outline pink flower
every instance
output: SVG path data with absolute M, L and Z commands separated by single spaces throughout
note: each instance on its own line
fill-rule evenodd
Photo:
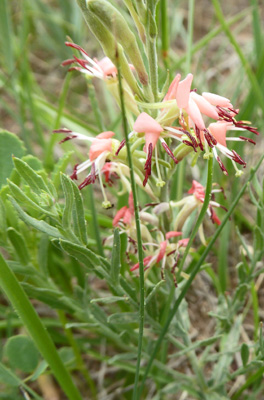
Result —
M 226 137 L 227 130 L 243 131 L 247 130 L 258 135 L 256 128 L 250 126 L 248 122 L 242 121 L 237 121 L 235 117 L 239 113 L 233 107 L 229 99 L 212 93 L 203 92 L 201 97 L 195 90 L 191 91 L 191 87 L 193 75 L 189 73 L 184 80 L 180 81 L 180 75 L 177 74 L 170 87 L 163 101 L 171 100 L 174 97 L 181 112 L 179 120 L 182 128 L 166 127 L 163 128 L 174 134 L 174 138 L 179 140 L 188 146 L 192 147 L 196 153 L 199 149 L 206 152 L 204 156 L 206 159 L 210 156 L 208 152 L 209 147 L 213 149 L 213 154 L 220 166 L 223 172 L 227 175 L 227 171 L 217 153 L 217 148 L 226 156 L 231 159 L 236 170 L 237 177 L 243 173 L 236 167 L 236 163 L 245 167 L 247 163 L 233 150 L 229 150 L 226 144 L 226 140 L 241 141 L 247 141 L 255 145 L 254 140 L 243 136 L 235 137 Z M 207 129 L 203 119 L 202 114 L 217 121 L 210 124 Z M 188 119 L 185 118 L 183 112 L 187 113 Z
M 124 224 L 128 225 L 130 224 L 132 219 L 134 216 L 134 209 L 133 196 L 132 192 L 130 192 L 129 197 L 129 207 L 125 206 L 118 210 L 113 220 L 113 225 L 114 227 L 118 226 L 119 223 L 122 218 Z
M 99 178 L 100 186 L 104 197 L 103 208 L 111 208 L 111 203 L 107 199 L 102 180 L 101 176 L 103 168 L 106 162 L 106 159 L 114 157 L 115 149 L 119 143 L 116 139 L 112 139 L 115 133 L 111 131 L 107 131 L 101 133 L 95 137 L 91 137 L 80 133 L 74 132 L 65 128 L 61 128 L 63 129 L 54 130 L 53 133 L 62 133 L 67 135 L 60 143 L 74 139 L 76 139 L 90 142 L 91 143 L 89 151 L 89 158 L 81 164 L 76 164 L 70 179 L 78 180 L 79 174 L 88 169 L 91 168 L 90 172 L 82 182 L 78 186 L 80 190 L 86 186 L 94 183 L 97 177 Z
M 145 178 L 143 184 L 145 186 L 151 173 L 152 158 L 153 152 L 156 147 L 157 141 L 160 140 L 162 145 L 167 153 L 173 160 L 177 165 L 178 161 L 177 160 L 163 138 L 162 139 L 161 134 L 164 130 L 160 124 L 154 119 L 149 115 L 143 111 L 137 118 L 134 124 L 133 128 L 133 132 L 138 134 L 143 133 L 145 134 L 145 143 L 144 150 L 147 154 L 146 162 L 144 167 L 145 171 Z M 160 174 L 157 159 L 157 152 L 156 154 L 156 166 L 159 177 L 159 181 L 157 185 L 162 186 L 166 183 L 162 181 Z
M 85 51 L 85 50 L 78 45 L 70 42 L 65 42 L 66 46 L 71 47 L 79 51 L 83 59 L 77 58 L 75 55 L 73 59 L 66 60 L 62 64 L 63 66 L 75 64 L 79 66 L 74 66 L 69 69 L 72 70 L 77 70 L 91 77 L 96 77 L 103 80 L 109 77 L 115 78 L 117 75 L 117 69 L 110 59 L 108 57 L 104 57 L 102 60 L 92 59 Z

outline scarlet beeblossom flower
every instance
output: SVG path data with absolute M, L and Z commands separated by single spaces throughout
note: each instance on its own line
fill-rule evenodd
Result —
M 104 80 L 108 78 L 116 78 L 117 74 L 117 69 L 110 59 L 107 56 L 98 61 L 96 58 L 91 58 L 85 50 L 80 46 L 74 43 L 70 42 L 65 42 L 66 46 L 73 48 L 79 51 L 83 58 L 79 58 L 73 55 L 74 58 L 66 60 L 62 63 L 62 66 L 77 64 L 70 68 L 70 70 L 76 70 L 90 77 L 95 77 Z
M 162 143 L 161 144 L 169 156 L 170 156 L 176 165 L 178 161 L 168 146 L 163 137 L 167 137 L 166 132 L 163 133 L 164 130 L 160 124 L 153 118 L 149 115 L 143 111 L 137 118 L 133 126 L 133 131 L 129 133 L 129 138 L 136 136 L 140 137 L 143 133 L 145 140 L 144 139 L 145 144 L 143 150 L 147 154 L 146 159 L 145 166 L 144 164 L 145 177 L 143 183 L 145 187 L 151 174 L 152 166 L 152 158 L 154 150 L 155 152 L 155 157 L 156 167 L 158 175 L 158 179 L 156 183 L 157 186 L 161 187 L 165 185 L 165 182 L 162 180 L 159 168 L 158 152 L 156 147 L 158 140 Z M 117 155 L 119 152 L 126 143 L 124 139 L 121 144 L 116 153 Z
M 91 143 L 89 151 L 89 158 L 81 164 L 76 164 L 70 179 L 78 180 L 79 174 L 88 169 L 90 169 L 90 173 L 86 177 L 78 186 L 80 190 L 86 186 L 94 183 L 98 176 L 104 199 L 103 206 L 105 208 L 111 208 L 111 203 L 107 199 L 102 180 L 102 171 L 107 159 L 115 157 L 115 152 L 120 143 L 120 142 L 112 137 L 116 134 L 111 131 L 106 131 L 99 134 L 95 137 L 87 136 L 83 134 L 75 132 L 65 128 L 61 128 L 63 129 L 54 130 L 53 133 L 61 133 L 66 134 L 66 137 L 59 142 L 61 143 L 65 142 L 69 140 L 76 139 L 90 142 Z
M 164 126 L 164 129 L 174 134 L 174 138 L 191 147 L 196 152 L 200 150 L 205 152 L 204 158 L 208 158 L 210 154 L 208 150 L 212 148 L 213 155 L 219 164 L 223 172 L 227 175 L 228 173 L 218 154 L 218 150 L 231 159 L 236 170 L 236 176 L 242 175 L 242 171 L 237 168 L 236 163 L 245 167 L 247 163 L 233 150 L 228 149 L 226 141 L 247 141 L 255 145 L 255 140 L 242 136 L 236 137 L 226 137 L 227 131 L 249 131 L 258 135 L 257 129 L 251 126 L 249 122 L 237 120 L 236 117 L 239 110 L 235 109 L 229 99 L 212 93 L 205 92 L 200 95 L 196 93 L 196 90 L 191 90 L 191 86 L 193 78 L 193 74 L 188 74 L 184 80 L 180 81 L 181 75 L 177 74 L 170 87 L 163 101 L 170 101 L 175 98 L 178 107 L 180 111 L 179 122 L 181 126 L 179 127 Z M 217 121 L 210 124 L 206 127 L 202 114 Z

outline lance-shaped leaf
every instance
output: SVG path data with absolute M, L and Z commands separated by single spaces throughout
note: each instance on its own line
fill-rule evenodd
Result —
M 10 175 L 13 169 L 12 154 L 18 157 L 22 157 L 24 155 L 25 151 L 23 144 L 19 138 L 14 134 L 7 131 L 0 131 L 0 186 L 5 184 L 6 180 Z

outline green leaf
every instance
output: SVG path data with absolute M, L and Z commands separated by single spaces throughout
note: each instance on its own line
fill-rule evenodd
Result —
M 111 279 L 113 284 L 119 284 L 120 261 L 120 241 L 119 230 L 116 228 L 114 231 L 114 238 L 112 254 L 111 266 L 110 275 Z
M 74 309 L 70 307 L 70 305 L 68 301 L 67 304 L 63 301 L 64 296 L 61 292 L 54 290 L 46 288 L 39 288 L 24 282 L 21 283 L 21 284 L 30 298 L 34 298 L 44 303 L 49 305 L 52 308 L 57 309 L 61 309 L 70 312 Z
M 35 171 L 39 171 L 43 169 L 43 165 L 39 158 L 36 157 L 30 154 L 25 155 L 27 156 L 22 157 L 22 160 L 28 165 Z
M 128 297 L 114 296 L 108 296 L 110 297 L 105 297 L 93 299 L 92 298 L 91 303 L 98 303 L 107 304 L 116 303 L 118 301 L 127 301 L 128 299 Z
M 7 182 L 6 180 L 10 175 L 13 168 L 12 156 L 22 157 L 24 155 L 25 151 L 23 144 L 19 138 L 11 132 L 5 131 L 0 131 L 0 187 Z
M 107 321 L 110 323 L 119 325 L 120 324 L 126 324 L 124 325 L 131 323 L 139 323 L 139 313 L 137 312 L 124 312 L 122 313 L 116 313 L 109 316 Z
M 27 205 L 40 212 L 41 213 L 43 213 L 53 218 L 56 218 L 56 215 L 53 213 L 43 208 L 37 203 L 27 196 L 23 190 L 22 190 L 16 185 L 11 181 L 8 180 L 7 179 L 10 190 L 12 193 L 15 199 L 21 202 L 26 205 Z
M 10 366 L 14 369 L 19 369 L 25 373 L 29 373 L 33 371 L 37 366 L 39 359 L 39 355 L 38 351 L 35 346 L 33 341 L 28 336 L 22 335 L 18 335 L 10 338 L 7 341 L 4 348 L 4 352 L 9 362 Z
M 62 220 L 62 224 L 64 228 L 69 228 L 71 224 L 71 218 L 73 209 L 74 197 L 73 187 L 70 178 L 63 174 L 61 174 L 61 183 L 63 190 L 63 191 L 65 198 L 65 206 L 63 212 Z
M 13 246 L 14 249 L 19 259 L 22 264 L 26 265 L 29 263 L 30 259 L 26 243 L 22 235 L 13 228 L 11 226 L 7 231 L 8 237 Z
M 77 237 L 80 239 L 82 243 L 86 245 L 87 243 L 87 239 L 86 226 L 84 210 L 83 205 L 83 200 L 79 190 L 76 184 L 72 181 L 71 182 L 73 190 L 74 201 L 73 206 L 73 212 L 72 210 L 73 215 L 74 231 Z
M 49 235 L 56 238 L 61 238 L 62 236 L 58 229 L 48 224 L 44 221 L 42 220 L 38 220 L 32 217 L 25 213 L 15 200 L 10 196 L 9 197 L 9 198 L 12 204 L 18 213 L 20 217 L 26 224 L 30 225 L 36 229 Z
M 15 167 L 19 174 L 27 183 L 33 191 L 40 195 L 44 192 L 49 194 L 50 196 L 51 194 L 49 189 L 47 186 L 44 181 L 42 177 L 33 170 L 27 163 L 22 160 L 18 158 L 13 158 L 13 160 Z
M 241 357 L 243 364 L 243 365 L 245 368 L 249 359 L 249 356 L 250 354 L 248 345 L 245 343 L 243 343 L 241 347 Z
M 90 250 L 84 247 L 65 240 L 60 240 L 60 244 L 63 250 L 64 250 L 70 255 L 75 258 L 79 261 L 83 263 L 88 270 L 93 271 L 101 278 L 105 278 L 108 279 L 109 275 L 99 257 Z

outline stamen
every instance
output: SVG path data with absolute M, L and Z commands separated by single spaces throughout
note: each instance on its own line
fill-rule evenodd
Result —
M 145 172 L 146 170 L 145 177 L 145 178 L 143 182 L 143 186 L 146 186 L 148 179 L 151 174 L 151 163 L 153 150 L 153 146 L 151 142 L 148 147 L 148 154 L 147 159 L 144 168 Z
M 232 151 L 233 155 L 232 159 L 239 164 L 243 166 L 244 169 L 246 166 L 246 162 L 240 157 L 238 153 L 236 153 L 233 149 Z
M 123 139 L 120 144 L 115 154 L 117 157 L 118 155 L 121 150 L 125 145 L 126 144 L 126 140 L 124 139 Z
M 179 161 L 176 158 L 171 150 L 168 146 L 166 142 L 165 143 L 164 139 L 160 139 L 161 143 L 163 147 L 167 153 L 172 159 L 175 163 L 176 164 L 178 164 Z
M 195 132 L 198 142 L 198 144 L 202 152 L 204 149 L 201 139 L 200 130 L 195 124 Z
M 256 145 L 256 142 L 250 138 L 245 137 L 241 136 L 238 137 L 244 141 L 246 141 L 255 145 Z
M 61 144 L 65 142 L 73 139 L 77 137 L 77 135 L 71 135 L 73 136 L 68 136 L 63 139 L 58 143 Z
M 195 147 L 192 142 L 186 141 L 188 140 L 184 140 L 181 142 L 188 146 L 192 147 L 195 152 L 197 152 L 196 148 Z
M 61 63 L 61 66 L 65 66 L 73 64 L 75 61 L 75 59 L 68 59 L 64 61 Z
M 216 157 L 218 158 L 216 158 L 219 165 L 221 169 L 226 176 L 228 175 L 228 173 L 226 169 L 219 156 Z
M 72 176 L 71 174 L 70 177 L 72 180 L 77 180 L 78 179 L 77 174 L 77 167 L 80 165 L 78 164 L 74 165 Z

